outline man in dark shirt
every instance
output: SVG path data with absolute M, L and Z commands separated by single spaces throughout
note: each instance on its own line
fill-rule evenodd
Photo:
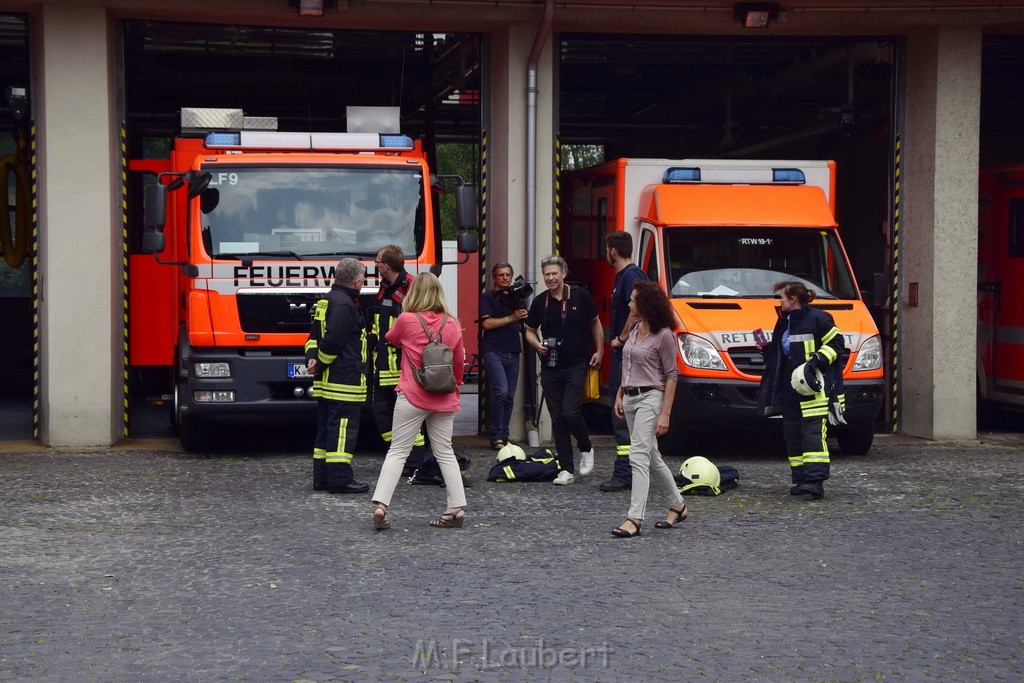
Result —
M 568 271 L 565 260 L 558 256 L 547 256 L 541 263 L 546 292 L 536 297 L 532 303 L 527 318 L 527 340 L 537 351 L 541 361 L 541 386 L 552 422 L 552 432 L 561 471 L 553 483 L 557 485 L 574 484 L 572 438 L 575 437 L 583 459 L 593 461 L 593 449 L 585 421 L 580 407 L 587 367 L 600 367 L 603 353 L 603 328 L 592 298 L 585 289 L 567 286 L 564 281 Z
M 628 304 L 636 283 L 649 278 L 632 260 L 633 244 L 631 235 L 624 231 L 615 231 L 606 236 L 606 256 L 609 264 L 616 272 L 610 308 L 611 351 L 609 385 L 610 395 L 615 396 L 619 388 L 623 342 L 626 338 L 631 324 Z M 630 447 L 630 436 L 625 420 L 616 416 L 612 410 L 611 423 L 616 445 L 616 456 L 612 477 L 598 487 L 603 491 L 616 491 L 631 488 L 632 472 L 629 461 Z
M 528 316 L 522 299 L 510 299 L 508 294 L 514 272 L 510 264 L 501 262 L 492 267 L 493 289 L 480 297 L 479 309 L 482 332 L 481 351 L 489 390 L 488 418 L 491 449 L 499 450 L 509 442 L 509 428 L 519 376 L 521 345 L 519 322 Z

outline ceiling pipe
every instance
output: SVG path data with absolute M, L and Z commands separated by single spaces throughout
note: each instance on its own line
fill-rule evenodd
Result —
M 536 284 L 537 240 L 537 218 L 536 214 L 537 194 L 537 92 L 537 66 L 551 25 L 554 8 L 554 0 L 546 0 L 543 16 L 537 30 L 527 63 L 526 158 L 526 256 L 525 278 L 528 283 Z

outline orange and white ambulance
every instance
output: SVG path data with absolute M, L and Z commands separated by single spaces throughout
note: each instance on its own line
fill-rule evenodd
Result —
M 870 449 L 884 392 L 883 349 L 878 330 L 860 294 L 841 241 L 835 215 L 835 162 L 815 161 L 618 159 L 565 175 L 559 221 L 563 252 L 570 266 L 569 280 L 587 283 L 607 326 L 614 274 L 605 259 L 604 238 L 609 231 L 626 230 L 634 239 L 634 262 L 668 293 L 678 317 L 679 376 L 671 431 L 661 440 L 669 453 L 682 449 L 688 431 L 768 429 L 774 422 L 757 414 L 757 394 L 764 363 L 752 332 L 760 327 L 770 337 L 780 310 L 771 286 L 778 281 L 799 280 L 818 294 L 812 305 L 829 312 L 844 335 L 846 350 L 843 355 L 847 426 L 835 433 L 843 452 L 862 454 Z
M 980 175 L 978 287 L 978 389 L 981 400 L 1008 406 L 1024 407 L 1024 166 L 1005 166 L 983 169 Z

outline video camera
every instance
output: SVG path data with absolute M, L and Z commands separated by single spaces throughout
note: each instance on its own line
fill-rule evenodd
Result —
M 497 291 L 496 293 L 499 303 L 506 308 L 513 311 L 521 308 L 525 308 L 525 302 L 533 293 L 533 287 L 526 282 L 521 275 L 516 277 L 507 289 Z

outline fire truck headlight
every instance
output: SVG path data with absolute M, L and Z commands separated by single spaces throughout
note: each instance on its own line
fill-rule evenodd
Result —
M 727 368 L 721 356 L 711 343 L 704 339 L 695 335 L 687 333 L 680 333 L 677 338 L 681 356 L 685 364 L 696 369 L 725 371 Z
M 193 365 L 194 376 L 198 378 L 224 378 L 231 377 L 231 372 L 229 363 L 223 362 L 198 362 Z
M 196 403 L 226 402 L 235 402 L 235 392 L 228 390 L 222 390 L 220 391 L 195 391 L 193 397 Z
M 857 357 L 852 369 L 854 372 L 859 371 L 877 370 L 882 367 L 883 358 L 881 341 L 879 335 L 873 335 L 867 339 L 862 343 L 858 352 Z

